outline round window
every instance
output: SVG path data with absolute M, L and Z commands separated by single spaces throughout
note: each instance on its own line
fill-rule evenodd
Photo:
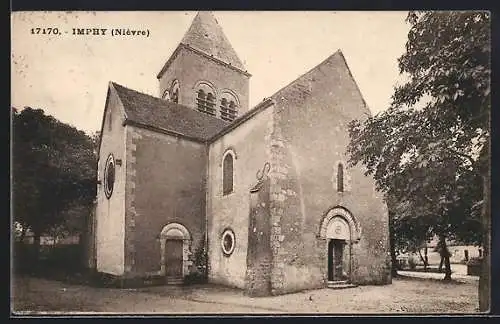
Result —
M 221 246 L 222 244 L 222 250 L 224 254 L 224 255 L 228 256 L 232 254 L 234 250 L 235 246 L 235 237 L 234 232 L 230 229 L 225 229 L 222 235 Z
M 104 174 L 104 188 L 105 194 L 108 199 L 111 197 L 113 190 L 115 179 L 115 164 L 114 159 L 112 154 L 110 154 L 106 162 Z

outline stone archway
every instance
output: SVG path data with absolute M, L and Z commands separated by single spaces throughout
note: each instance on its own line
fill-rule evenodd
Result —
M 192 240 L 189 231 L 182 224 L 176 223 L 170 223 L 162 229 L 160 236 L 160 249 L 161 247 L 160 269 L 162 275 L 169 275 L 180 279 L 189 273 L 189 264 L 190 266 L 189 258 Z M 170 260 L 170 265 L 168 264 Z M 175 273 L 172 272 L 173 269 Z
M 359 224 L 352 214 L 345 208 L 341 207 L 334 207 L 328 211 L 326 215 L 324 216 L 320 226 L 319 235 L 320 238 L 326 238 L 328 227 L 332 219 L 336 217 L 340 217 L 347 222 L 350 232 L 350 240 L 354 242 L 358 242 L 361 237 L 361 228 Z
M 336 207 L 329 210 L 321 222 L 319 234 L 320 238 L 326 240 L 326 248 L 327 272 L 327 277 L 329 285 L 334 282 L 348 282 L 351 280 L 352 264 L 352 244 L 358 242 L 360 238 L 360 227 L 358 223 L 351 213 L 347 209 L 340 207 Z

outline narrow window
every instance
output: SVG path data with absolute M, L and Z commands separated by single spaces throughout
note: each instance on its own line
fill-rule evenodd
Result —
M 198 110 L 203 112 L 204 110 L 204 106 L 206 95 L 205 97 L 205 92 L 201 89 L 200 89 L 197 94 L 197 104 Z
M 179 90 L 180 88 L 178 80 L 174 80 L 172 83 L 170 91 L 170 100 L 175 103 L 178 103 L 179 101 Z
M 212 93 L 208 93 L 207 95 L 206 108 L 207 112 L 211 115 L 215 116 L 215 98 Z
M 337 191 L 339 192 L 343 192 L 344 190 L 344 172 L 342 163 L 340 163 L 338 164 L 337 177 Z
M 172 100 L 174 103 L 178 103 L 179 91 L 179 89 L 176 89 L 173 94 L 172 96 Z
M 223 195 L 227 195 L 233 191 L 233 156 L 230 154 L 226 154 L 223 161 Z

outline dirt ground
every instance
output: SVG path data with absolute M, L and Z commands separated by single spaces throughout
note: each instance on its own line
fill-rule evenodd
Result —
M 98 288 L 65 284 L 61 282 L 27 277 L 17 277 L 13 282 L 11 294 L 11 310 L 19 315 L 26 314 L 82 313 L 157 314 L 271 314 L 287 313 L 292 314 L 346 314 L 437 313 L 455 313 L 468 314 L 477 312 L 478 299 L 477 282 L 455 282 L 447 283 L 435 280 L 411 279 L 393 279 L 392 285 L 380 286 L 363 286 L 340 290 L 325 289 L 313 290 L 279 296 L 255 298 L 246 297 L 241 290 L 212 285 L 182 286 L 163 286 L 134 289 L 124 289 Z

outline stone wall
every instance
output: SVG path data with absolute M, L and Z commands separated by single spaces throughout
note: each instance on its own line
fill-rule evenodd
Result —
M 114 88 L 111 85 L 108 90 L 108 95 L 103 119 L 101 143 L 99 154 L 98 169 L 98 178 L 101 182 L 97 189 L 97 202 L 95 214 L 96 220 L 95 245 L 96 243 L 96 263 L 97 271 L 114 275 L 122 275 L 124 272 L 124 245 L 125 231 L 124 227 L 125 205 L 125 195 L 126 175 L 125 171 L 126 157 L 126 149 L 125 145 L 126 131 L 122 124 L 124 120 L 123 108 Z M 109 199 L 105 196 L 104 189 L 104 172 L 107 159 L 110 154 L 113 154 L 115 161 L 122 158 L 122 166 L 115 165 L 115 181 L 112 194 Z
M 203 248 L 205 227 L 205 199 L 207 152 L 204 144 L 194 142 L 177 137 L 157 133 L 128 125 L 128 148 L 129 162 L 127 166 L 128 187 L 127 194 L 127 209 L 126 266 L 130 276 L 142 276 L 154 274 L 161 274 L 161 250 L 160 233 L 165 226 L 171 223 L 178 223 L 184 226 L 189 232 L 192 238 L 188 253 L 188 272 L 191 271 L 195 250 Z
M 380 284 L 390 282 L 390 265 L 388 235 L 388 219 L 386 207 L 381 195 L 376 191 L 373 179 L 364 176 L 362 167 L 348 168 L 346 150 L 349 141 L 347 125 L 354 118 L 363 119 L 370 115 L 340 51 L 273 96 L 276 104 L 271 142 L 271 202 L 273 263 L 272 276 L 272 294 L 278 294 L 324 286 L 327 279 L 327 241 L 318 236 L 320 225 L 327 212 L 338 205 L 349 210 L 359 223 L 362 230 L 361 240 L 352 245 L 352 266 L 351 281 L 360 284 Z M 337 193 L 336 178 L 337 166 L 339 162 L 344 164 L 345 191 Z
M 249 77 L 235 70 L 217 63 L 190 50 L 182 47 L 177 55 L 173 60 L 168 68 L 160 78 L 160 95 L 171 86 L 172 82 L 177 79 L 180 84 L 179 104 L 195 108 L 196 106 L 196 91 L 195 87 L 198 81 L 206 81 L 212 85 L 216 91 L 216 107 L 218 107 L 220 102 L 220 95 L 224 89 L 232 91 L 237 95 L 240 105 L 238 109 L 238 117 L 248 110 L 249 100 Z
M 209 240 L 209 281 L 241 288 L 246 286 L 246 272 L 248 241 L 248 232 L 250 207 L 250 190 L 256 183 L 256 172 L 261 169 L 269 159 L 268 142 L 269 131 L 273 108 L 269 107 L 233 130 L 210 144 L 208 177 L 209 181 L 207 208 Z M 234 191 L 226 196 L 222 194 L 222 164 L 223 156 L 229 151 L 234 155 Z M 221 248 L 221 235 L 224 229 L 229 227 L 234 231 L 236 239 L 235 251 L 229 256 L 224 255 Z
M 248 235 L 248 242 L 246 280 L 246 291 L 249 296 L 268 296 L 271 292 L 271 281 L 272 253 L 270 243 L 271 230 L 270 213 L 270 181 L 268 176 L 269 164 L 265 164 L 256 185 L 250 191 L 250 205 Z

